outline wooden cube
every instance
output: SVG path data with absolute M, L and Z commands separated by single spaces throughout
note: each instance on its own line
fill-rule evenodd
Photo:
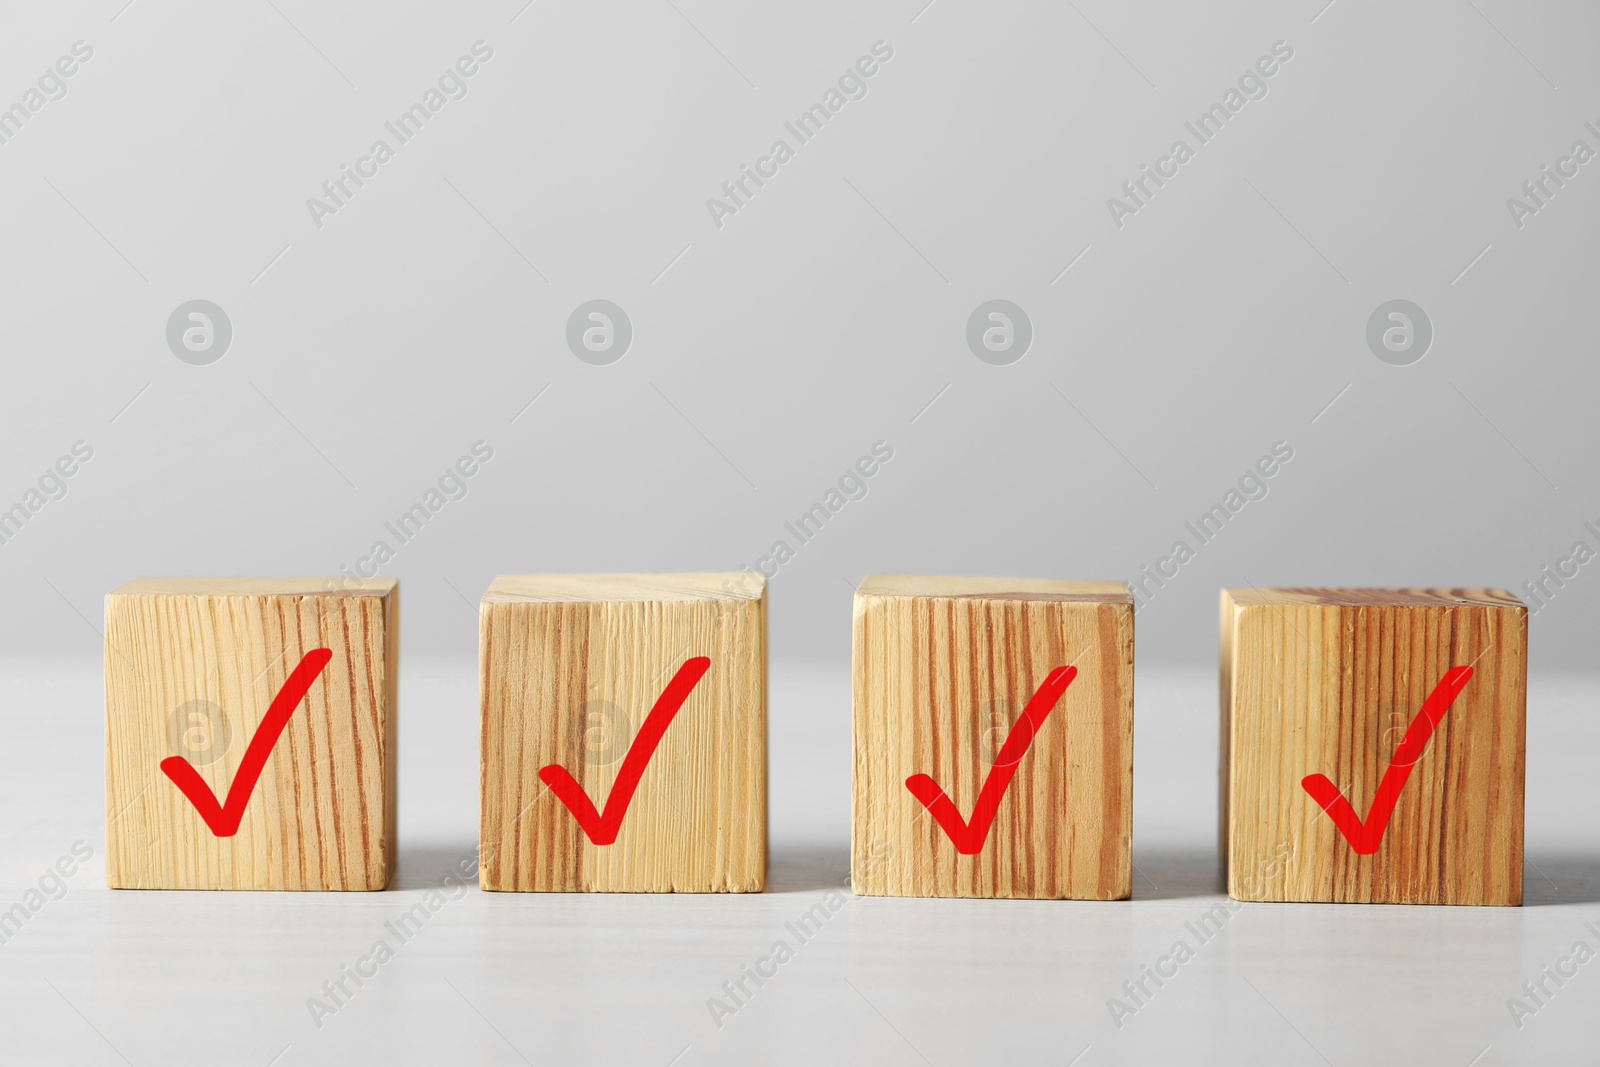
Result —
M 1242 900 L 1520 905 L 1522 884 L 1527 638 L 1525 605 L 1508 591 L 1480 589 L 1251 589 L 1222 593 L 1222 833 L 1230 895 Z
M 1125 583 L 949 577 L 870 576 L 856 589 L 853 634 L 854 765 L 853 770 L 852 888 L 868 895 L 1120 899 L 1131 892 L 1133 693 L 1133 600 Z
M 481 600 L 480 617 L 481 790 L 481 887 L 496 891 L 760 892 L 766 872 L 766 703 L 765 582 L 758 574 L 740 573 L 500 576 Z
M 397 586 L 393 580 L 326 579 L 162 579 L 129 582 L 106 597 L 106 879 L 111 888 L 290 890 L 382 890 L 395 867 L 395 716 L 397 685 Z

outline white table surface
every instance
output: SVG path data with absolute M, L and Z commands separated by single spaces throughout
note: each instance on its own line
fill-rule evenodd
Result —
M 0 909 L 11 906 L 79 839 L 95 854 L 0 952 L 0 1062 L 95 1064 L 600 1063 L 657 1066 L 715 1063 L 1031 1064 L 1204 1063 L 1480 1065 L 1595 1061 L 1600 1055 L 1600 959 L 1586 964 L 1518 1029 L 1506 1001 L 1581 940 L 1600 951 L 1600 869 L 1600 789 L 1593 769 L 1600 725 L 1591 713 L 1600 685 L 1587 678 L 1534 676 L 1529 685 L 1526 906 L 1516 909 L 1246 904 L 1203 946 L 1185 928 L 1223 899 L 1215 851 L 1216 683 L 1210 672 L 1139 674 L 1137 700 L 1134 900 L 1110 903 L 860 899 L 848 895 L 849 685 L 844 665 L 774 664 L 771 686 L 771 891 L 754 897 L 458 893 L 319 1028 L 306 1002 L 372 946 L 476 841 L 475 675 L 470 661 L 405 662 L 402 667 L 401 860 L 395 890 L 378 894 L 112 892 L 103 887 L 103 700 L 98 660 L 56 660 L 0 667 L 6 729 L 0 759 Z M 1182 937 L 1197 953 L 1119 1029 L 1106 1002 Z M 784 937 L 796 952 L 735 1014 L 714 1022 L 707 1002 Z M 786 929 L 833 890 L 843 903 L 804 944 Z

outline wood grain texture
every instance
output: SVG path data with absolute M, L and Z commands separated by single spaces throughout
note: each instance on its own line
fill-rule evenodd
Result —
M 106 722 L 106 878 L 111 888 L 290 890 L 379 890 L 387 886 L 395 866 L 398 595 L 395 581 L 336 579 L 178 579 L 132 581 L 107 595 L 105 642 Z M 333 657 L 294 712 L 268 758 L 235 837 L 218 838 L 158 765 L 170 755 L 187 758 L 220 801 L 226 797 L 249 741 L 285 679 L 308 651 L 329 648 Z
M 1506 591 L 1484 589 L 1254 589 L 1222 591 L 1223 834 L 1231 896 L 1246 900 L 1518 905 L 1522 893 L 1527 613 L 1521 601 Z M 1473 673 L 1412 768 L 1376 854 L 1358 855 L 1300 783 L 1308 774 L 1326 774 L 1365 821 L 1377 786 L 1410 724 L 1447 670 L 1470 665 Z
M 872 575 L 858 587 L 854 603 L 853 670 L 852 888 L 864 895 L 1122 899 L 1131 892 L 1133 713 L 1133 600 L 1123 583 Z M 1054 668 L 1072 665 L 1078 675 L 1022 757 L 980 853 L 963 856 L 904 783 L 911 774 L 929 773 L 967 818 L 1000 747 L 1028 700 Z
M 751 573 L 669 575 L 502 575 L 483 598 L 480 613 L 481 782 L 481 887 L 500 891 L 760 892 L 766 883 L 766 621 L 764 580 Z M 538 776 L 539 768 L 558 763 L 573 776 L 599 810 L 604 808 L 627 750 L 655 701 L 686 659 L 706 655 L 712 664 L 673 719 L 641 779 L 614 843 L 596 847 Z

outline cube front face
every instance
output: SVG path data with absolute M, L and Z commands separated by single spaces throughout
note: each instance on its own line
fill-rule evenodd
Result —
M 1123 899 L 1131 892 L 1133 692 L 1133 602 L 1122 583 L 874 576 L 861 583 L 855 601 L 853 637 L 854 734 L 852 888 L 863 895 Z M 979 852 L 966 855 L 907 785 L 908 777 L 926 774 L 943 790 L 963 820 L 972 819 L 982 785 L 997 768 L 1013 771 Z M 1027 704 L 1055 669 L 1067 666 L 1078 671 L 1020 756 L 999 756 Z
M 765 584 L 756 574 L 502 576 L 491 587 L 480 609 L 481 785 L 481 887 L 498 891 L 759 892 L 764 888 L 766 863 L 766 693 Z M 541 768 L 562 767 L 600 813 L 606 811 L 651 711 L 687 661 L 706 656 L 710 664 L 671 719 L 641 772 L 611 844 L 597 844 L 573 812 L 540 778 Z
M 387 885 L 395 865 L 395 723 L 397 654 L 397 591 L 393 581 L 199 579 L 134 581 L 107 595 L 105 636 L 107 809 L 106 878 L 111 888 L 287 890 L 381 890 Z M 304 657 L 318 648 L 332 653 L 268 750 L 234 835 L 219 837 L 161 766 L 163 760 L 181 756 L 223 805 L 271 704 Z
M 1224 831 L 1230 896 L 1243 900 L 1511 905 L 1521 903 L 1527 646 L 1526 609 L 1513 595 L 1498 590 L 1251 590 L 1223 592 L 1223 707 Z M 1302 783 L 1311 775 L 1325 775 L 1361 820 L 1383 830 L 1375 851 L 1363 855 Z M 1422 749 L 1400 747 L 1436 686 L 1458 666 L 1472 671 Z M 1401 785 L 1386 823 L 1374 804 L 1386 772 Z

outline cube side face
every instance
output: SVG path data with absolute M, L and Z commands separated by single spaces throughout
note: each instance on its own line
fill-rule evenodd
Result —
M 1229 893 L 1243 900 L 1501 905 L 1521 903 L 1527 646 L 1526 611 L 1519 606 L 1250 605 L 1239 605 L 1233 613 L 1229 797 Z M 1404 782 L 1375 852 L 1360 855 L 1301 783 L 1310 774 L 1326 775 L 1365 823 L 1369 819 L 1378 787 L 1426 700 L 1452 667 L 1470 666 L 1473 673 L 1449 707 Z
M 1219 728 L 1218 821 L 1218 847 L 1219 861 L 1226 871 L 1230 850 L 1230 792 L 1231 778 L 1230 774 L 1234 672 L 1235 605 L 1229 591 L 1223 589 L 1220 598 Z
M 766 683 L 765 598 L 761 597 L 659 602 L 484 602 L 480 616 L 481 790 L 480 886 L 493 891 L 760 892 L 766 874 Z M 612 844 L 595 845 L 568 809 L 538 778 L 539 769 L 554 764 L 566 769 L 598 810 L 604 811 L 632 744 L 652 707 L 686 660 L 705 655 L 712 663 L 682 704 L 645 767 Z
M 1133 616 L 1131 601 L 1123 603 L 863 595 L 856 600 L 853 635 L 852 888 L 864 895 L 1119 899 L 1131 895 Z M 951 839 L 905 785 L 912 774 L 929 774 L 967 820 L 1006 738 L 1030 698 L 1054 668 L 1076 664 L 1077 674 L 1016 765 L 980 852 L 959 854 Z
M 372 891 L 386 888 L 395 866 L 396 599 L 393 589 L 385 593 L 280 596 L 112 593 L 106 602 L 106 877 L 110 888 Z M 332 656 L 296 707 L 269 752 L 234 836 L 218 838 L 159 765 L 167 757 L 184 757 L 220 803 L 225 802 L 248 747 L 276 695 L 305 655 L 320 647 Z
M 383 683 L 384 702 L 382 719 L 384 734 L 384 765 L 383 786 L 385 797 L 384 817 L 382 824 L 384 841 L 382 883 L 375 888 L 387 888 L 397 868 L 398 856 L 398 734 L 399 720 L 397 710 L 399 686 L 400 618 L 398 583 L 394 583 L 383 600 Z

